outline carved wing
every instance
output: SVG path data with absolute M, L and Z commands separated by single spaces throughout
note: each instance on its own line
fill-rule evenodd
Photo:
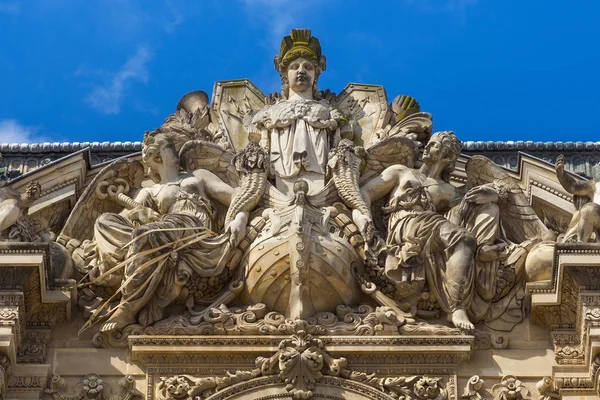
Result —
M 467 189 L 489 183 L 496 182 L 508 189 L 508 197 L 506 203 L 501 206 L 501 217 L 504 229 L 508 239 L 516 243 L 521 243 L 528 239 L 539 236 L 543 236 L 548 233 L 548 229 L 539 218 L 529 203 L 527 198 L 515 180 L 504 170 L 486 157 L 478 155 L 472 157 L 466 164 L 465 168 L 467 175 Z
M 289 197 L 282 193 L 271 184 L 267 180 L 265 190 L 261 199 L 260 203 L 260 207 L 265 208 L 284 208 L 289 205 L 293 202 L 293 197 Z
M 365 182 L 382 172 L 386 168 L 392 165 L 402 164 L 412 168 L 418 157 L 419 152 L 416 143 L 408 138 L 402 137 L 394 137 L 385 140 L 367 149 L 366 165 L 363 173 L 360 179 L 361 182 Z
M 65 243 L 72 238 L 82 241 L 93 237 L 94 222 L 101 214 L 109 212 L 117 213 L 123 211 L 123 206 L 119 205 L 114 201 L 108 198 L 102 198 L 97 194 L 97 190 L 102 182 L 115 183 L 115 179 L 118 182 L 126 182 L 129 190 L 124 192 L 124 194 L 134 198 L 135 193 L 140 187 L 145 175 L 145 170 L 143 164 L 139 161 L 130 156 L 117 159 L 105 167 L 95 176 L 90 184 L 86 188 L 74 207 L 65 224 L 57 241 Z
M 239 186 L 239 177 L 234 167 L 231 162 L 234 156 L 232 152 L 226 150 L 216 144 L 199 140 L 190 141 L 183 145 L 180 151 L 180 161 L 184 169 L 188 172 L 192 173 L 197 170 L 202 169 L 212 172 L 229 185 L 235 187 Z
M 334 180 L 329 180 L 323 188 L 317 192 L 313 194 L 308 195 L 307 197 L 310 203 L 311 204 L 316 207 L 325 207 L 330 206 L 337 202 L 341 201 L 338 191 L 333 181 Z

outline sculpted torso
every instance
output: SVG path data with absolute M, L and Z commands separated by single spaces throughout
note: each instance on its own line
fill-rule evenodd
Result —
M 456 191 L 453 185 L 447 183 L 440 179 L 429 178 L 417 170 L 404 167 L 399 171 L 397 187 L 390 193 L 390 199 L 407 197 L 414 193 L 416 189 L 422 188 L 427 192 L 428 198 L 435 208 L 436 212 L 443 212 L 448 209 L 449 205 L 456 197 Z
M 136 199 L 143 201 L 148 198 L 151 198 L 158 208 L 158 211 L 162 214 L 168 213 L 172 206 L 179 200 L 181 200 L 181 195 L 184 194 L 194 195 L 202 199 L 209 199 L 200 180 L 194 176 L 188 176 L 176 181 L 164 184 L 156 184 L 149 188 L 145 188 L 141 190 Z

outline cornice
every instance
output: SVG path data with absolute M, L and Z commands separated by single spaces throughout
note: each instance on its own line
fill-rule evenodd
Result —
M 518 151 L 522 150 L 529 151 L 600 151 L 600 141 L 595 142 L 589 141 L 568 141 L 564 142 L 560 141 L 555 142 L 549 141 L 489 141 L 463 141 L 463 152 L 496 151 Z
M 117 141 L 113 142 L 106 141 L 102 142 L 55 142 L 33 143 L 0 143 L 0 153 L 68 153 L 81 150 L 89 147 L 92 152 L 106 152 L 139 151 L 142 147 L 142 142 L 138 141 Z M 463 141 L 463 152 L 493 151 L 596 151 L 600 151 L 600 141 L 558 141 L 554 142 L 550 141 Z
M 0 153 L 69 153 L 88 148 L 93 152 L 110 152 L 133 151 L 139 151 L 142 147 L 141 141 L 110 142 L 107 141 L 103 142 L 64 142 L 24 143 L 0 143 Z

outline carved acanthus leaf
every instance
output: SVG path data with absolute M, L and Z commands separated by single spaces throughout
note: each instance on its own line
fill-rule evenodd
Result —
M 0 356 L 0 396 L 3 396 L 6 390 L 7 385 L 9 377 L 12 375 L 12 364 L 8 356 L 2 353 Z
M 486 398 L 485 381 L 477 375 L 473 375 L 468 381 L 465 387 L 464 392 L 461 397 L 465 399 L 474 400 L 482 400 Z
M 334 358 L 329 355 L 321 339 L 314 337 L 306 330 L 310 325 L 305 321 L 298 321 L 299 331 L 280 342 L 278 351 L 269 357 L 257 357 L 254 369 L 250 371 L 237 371 L 222 377 L 202 377 L 198 378 L 188 375 L 176 375 L 162 378 L 155 391 L 157 400 L 181 400 L 199 396 L 203 398 L 234 384 L 260 377 L 276 375 L 294 399 L 310 399 L 317 384 L 328 375 L 362 383 L 372 387 L 395 398 L 402 398 L 406 400 L 446 400 L 449 393 L 442 382 L 442 378 L 425 375 L 389 377 L 379 377 L 374 373 L 361 372 L 349 370 L 346 358 Z

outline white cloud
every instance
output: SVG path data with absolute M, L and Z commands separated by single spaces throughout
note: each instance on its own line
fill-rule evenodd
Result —
M 146 47 L 140 47 L 133 56 L 126 61 L 121 68 L 114 72 L 101 71 L 99 75 L 104 76 L 104 83 L 94 86 L 91 92 L 85 98 L 86 103 L 95 109 L 105 114 L 114 115 L 120 112 L 123 101 L 126 96 L 131 83 L 136 81 L 146 83 L 148 78 L 148 71 L 147 64 L 153 58 L 153 53 Z M 84 74 L 85 72 L 78 68 L 76 75 Z
M 317 12 L 317 6 L 319 2 L 315 0 L 295 1 L 291 2 L 287 0 L 243 0 L 243 3 L 253 19 L 261 21 L 261 24 L 268 26 L 269 32 L 269 43 L 264 44 L 270 48 L 279 48 L 282 37 L 289 35 L 291 28 L 303 28 L 303 26 L 295 26 L 297 22 L 309 13 Z
M 469 7 L 476 5 L 478 0 L 405 0 L 406 3 L 416 5 L 420 10 L 424 12 L 437 13 L 457 13 L 461 14 L 465 12 Z
M 13 119 L 4 119 L 0 121 L 0 143 L 37 143 L 47 141 L 47 139 L 39 135 L 39 127 L 23 125 Z
M 0 2 L 0 14 L 11 14 L 15 15 L 20 13 L 21 11 L 21 5 L 17 2 Z
M 168 34 L 172 34 L 178 26 L 184 23 L 187 18 L 196 13 L 202 6 L 194 3 L 184 8 L 181 1 L 167 0 L 160 3 L 149 5 L 149 3 L 130 0 L 108 0 L 104 2 L 100 2 L 96 22 L 106 29 L 105 32 L 111 36 L 119 35 L 121 39 L 136 41 L 155 35 L 157 31 L 161 30 Z
M 177 3 L 170 1 L 166 3 L 168 10 L 164 17 L 164 27 L 166 33 L 171 34 L 175 31 L 175 29 L 185 21 L 185 15 L 182 11 Z
M 445 2 L 446 9 L 450 11 L 459 11 L 461 12 L 465 10 L 469 7 L 477 4 L 477 0 L 450 0 Z

